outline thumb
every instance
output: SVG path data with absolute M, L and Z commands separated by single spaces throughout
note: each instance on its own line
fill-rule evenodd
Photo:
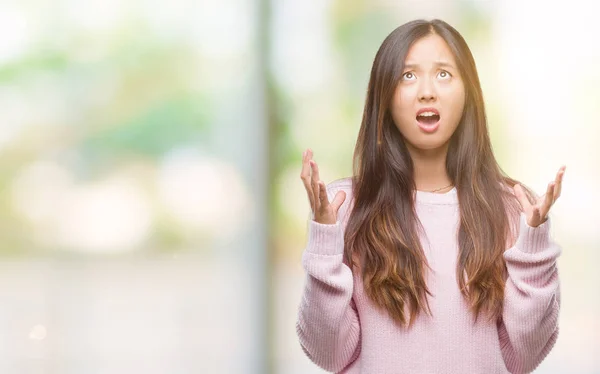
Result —
M 347 194 L 343 191 L 338 191 L 340 192 L 337 192 L 332 202 L 331 201 L 331 206 L 336 215 L 338 210 L 345 200 Z

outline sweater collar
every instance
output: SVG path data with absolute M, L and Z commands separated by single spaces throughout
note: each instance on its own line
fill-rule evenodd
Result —
M 419 203 L 431 204 L 442 205 L 454 205 L 458 204 L 458 197 L 456 187 L 454 187 L 447 192 L 443 193 L 438 193 L 422 191 L 416 190 L 416 202 Z

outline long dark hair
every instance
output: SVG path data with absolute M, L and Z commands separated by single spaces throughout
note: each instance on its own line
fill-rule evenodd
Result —
M 407 323 L 406 307 L 410 317 L 408 323 L 409 328 L 421 311 L 431 312 L 427 298 L 431 294 L 424 279 L 424 273 L 428 264 L 419 240 L 418 230 L 424 230 L 415 211 L 414 195 L 416 188 L 413 177 L 413 163 L 403 137 L 393 121 L 390 111 L 390 104 L 396 87 L 404 68 L 403 64 L 409 49 L 415 41 L 433 33 L 443 37 L 454 55 L 465 87 L 465 104 L 461 120 L 449 143 L 446 169 L 457 190 L 460 209 L 460 225 L 458 235 L 459 252 L 456 273 L 459 289 L 468 302 L 476 320 L 480 312 L 485 312 L 493 322 L 502 314 L 506 273 L 503 253 L 514 237 L 520 205 L 512 192 L 512 187 L 519 182 L 505 175 L 494 158 L 488 131 L 481 86 L 473 57 L 464 39 L 453 27 L 440 20 L 416 20 L 398 27 L 382 43 L 373 62 L 361 126 L 354 153 L 353 188 L 354 203 L 345 232 L 345 260 L 353 269 L 360 268 L 366 295 L 378 306 L 385 310 L 400 326 Z M 523 186 L 530 200 L 535 196 L 527 186 Z

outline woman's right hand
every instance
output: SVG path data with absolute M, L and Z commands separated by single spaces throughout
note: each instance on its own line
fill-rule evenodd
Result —
M 332 202 L 330 203 L 327 195 L 325 183 L 319 179 L 319 173 L 317 164 L 312 158 L 312 150 L 308 149 L 303 153 L 301 178 L 307 191 L 310 204 L 314 219 L 317 223 L 326 224 L 335 224 L 337 221 L 337 214 L 340 207 L 343 203 L 346 197 L 345 191 L 339 191 L 335 196 Z

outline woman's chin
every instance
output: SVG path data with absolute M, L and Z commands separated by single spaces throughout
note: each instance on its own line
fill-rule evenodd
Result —
M 427 139 L 412 143 L 412 147 L 419 151 L 431 152 L 432 151 L 446 149 L 449 139 L 444 140 L 437 137 L 437 139 L 432 139 L 431 136 L 428 136 Z

